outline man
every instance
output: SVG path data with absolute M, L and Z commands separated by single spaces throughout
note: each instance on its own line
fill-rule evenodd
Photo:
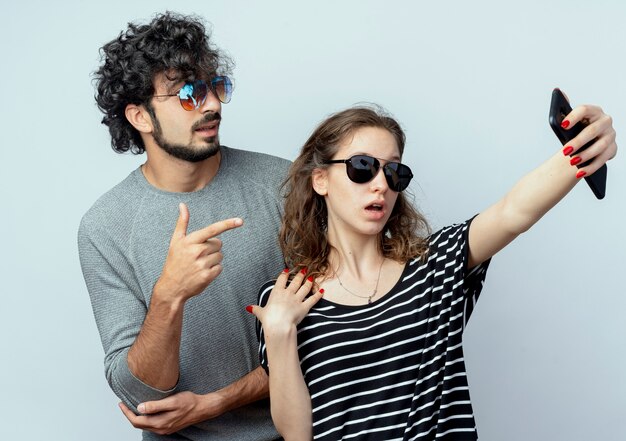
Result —
M 227 75 L 231 63 L 211 44 L 200 19 L 168 13 L 158 16 L 148 25 L 129 24 L 128 29 L 102 48 L 103 63 L 96 73 L 97 89 L 96 99 L 112 138 L 112 148 L 118 152 L 146 153 L 146 162 L 98 200 L 84 216 L 78 234 L 81 264 L 105 352 L 105 372 L 110 386 L 123 403 L 119 406 L 134 426 L 144 429 L 143 439 L 163 439 L 157 434 L 173 434 L 166 439 L 266 440 L 278 437 L 269 415 L 267 376 L 259 367 L 254 322 L 245 311 L 246 305 L 256 303 L 257 290 L 262 283 L 278 274 L 285 264 L 277 244 L 281 205 L 279 187 L 290 163 L 284 159 L 219 146 L 220 105 L 229 101 L 233 86 Z

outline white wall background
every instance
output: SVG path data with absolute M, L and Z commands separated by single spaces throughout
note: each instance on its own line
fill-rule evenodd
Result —
M 155 12 L 167 9 L 200 14 L 214 25 L 214 40 L 237 60 L 235 98 L 224 110 L 221 138 L 226 145 L 267 152 L 292 159 L 312 129 L 325 115 L 364 100 L 383 104 L 404 124 L 409 138 L 405 160 L 417 172 L 413 193 L 434 227 L 465 219 L 496 201 L 517 179 L 561 147 L 546 123 L 551 89 L 557 85 L 568 93 L 574 104 L 597 102 L 614 117 L 619 142 L 626 132 L 626 3 L 619 1 L 368 1 L 162 1 L 53 2 L 29 1 L 3 3 L 0 31 L 1 76 L 0 87 L 0 186 L 2 246 L 0 257 L 0 374 L 2 439 L 55 440 L 141 439 L 121 414 L 103 376 L 103 355 L 78 262 L 75 237 L 80 217 L 98 197 L 141 163 L 143 158 L 114 154 L 94 101 L 90 74 L 98 65 L 98 48 L 118 34 L 130 20 L 146 20 Z M 465 347 L 477 423 L 482 440 L 626 440 L 626 335 L 624 274 L 626 270 L 626 151 L 610 164 L 606 200 L 596 201 L 584 182 L 528 233 L 495 258 L 478 307 L 467 331 Z

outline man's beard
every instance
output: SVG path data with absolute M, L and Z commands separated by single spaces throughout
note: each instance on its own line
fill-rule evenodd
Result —
M 171 143 L 165 140 L 159 121 L 154 114 L 152 118 L 154 126 L 153 137 L 156 144 L 164 151 L 174 157 L 183 161 L 195 163 L 203 161 L 215 155 L 220 151 L 219 136 L 204 138 L 207 145 L 203 147 L 194 147 L 187 145 Z M 197 127 L 208 122 L 222 119 L 218 112 L 207 115 L 204 119 L 193 126 Z

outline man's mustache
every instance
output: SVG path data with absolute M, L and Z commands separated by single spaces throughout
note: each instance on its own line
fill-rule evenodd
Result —
M 202 118 L 202 119 L 193 124 L 192 129 L 193 130 L 195 130 L 204 125 L 213 121 L 219 121 L 221 120 L 221 116 L 219 112 L 211 112 L 207 114 Z

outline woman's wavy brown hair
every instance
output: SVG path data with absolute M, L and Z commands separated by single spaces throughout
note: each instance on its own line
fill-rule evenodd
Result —
M 286 190 L 285 211 L 279 237 L 280 245 L 288 266 L 295 272 L 302 268 L 307 268 L 308 274 L 314 277 L 328 275 L 331 246 L 327 238 L 327 210 L 324 198 L 315 192 L 312 185 L 312 174 L 315 169 L 324 169 L 328 167 L 326 161 L 332 159 L 342 142 L 354 135 L 357 130 L 366 127 L 373 127 L 388 130 L 394 137 L 402 156 L 406 137 L 398 122 L 382 108 L 376 105 L 354 107 L 331 115 L 316 128 L 304 145 L 298 157 L 293 163 L 283 185 Z M 385 257 L 401 262 L 417 257 L 424 257 L 428 250 L 426 237 L 431 231 L 425 218 L 413 207 L 406 194 L 399 193 L 388 222 L 380 234 L 380 249 Z

